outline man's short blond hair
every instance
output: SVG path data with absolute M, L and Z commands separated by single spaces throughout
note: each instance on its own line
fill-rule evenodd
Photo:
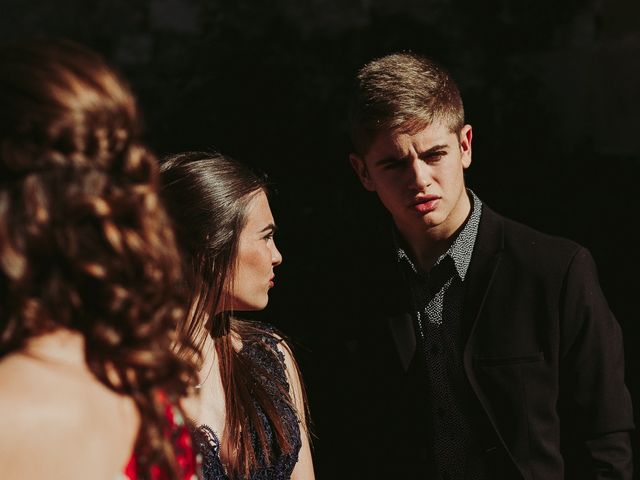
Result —
M 397 53 L 378 58 L 364 65 L 358 72 L 350 105 L 349 118 L 350 135 L 356 152 L 360 154 L 366 153 L 377 135 L 382 131 L 392 130 L 413 134 L 436 122 L 444 122 L 452 132 L 459 132 L 464 125 L 464 108 L 458 87 L 448 72 L 435 62 L 427 58 L 410 53 Z

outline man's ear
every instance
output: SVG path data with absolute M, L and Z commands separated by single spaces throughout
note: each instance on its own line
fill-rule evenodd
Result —
M 355 153 L 350 153 L 349 158 L 350 162 L 357 175 L 365 189 L 371 191 L 375 191 L 375 186 L 370 176 L 364 159 Z
M 461 157 L 463 168 L 465 169 L 469 167 L 471 163 L 472 157 L 471 155 L 472 151 L 472 137 L 473 137 L 471 125 L 465 124 L 460 132 L 459 141 L 461 152 Z

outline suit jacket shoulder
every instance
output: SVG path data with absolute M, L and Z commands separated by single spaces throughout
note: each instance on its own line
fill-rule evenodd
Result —
M 524 263 L 532 266 L 549 267 L 557 266 L 558 262 L 565 265 L 584 247 L 569 239 L 544 233 L 521 223 L 499 215 L 487 206 L 483 206 L 483 214 L 481 220 L 481 232 L 478 236 L 479 242 L 486 241 L 486 230 L 502 229 L 502 243 L 501 248 L 508 254 Z

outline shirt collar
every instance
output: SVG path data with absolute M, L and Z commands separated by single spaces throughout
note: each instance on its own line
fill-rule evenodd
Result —
M 469 267 L 474 246 L 478 231 L 479 223 L 482 211 L 482 203 L 472 190 L 467 189 L 471 201 L 472 207 L 471 212 L 467 219 L 465 224 L 450 247 L 444 254 L 439 257 L 434 266 L 438 265 L 445 257 L 450 256 L 454 263 L 456 271 L 461 279 L 464 281 Z M 397 262 L 406 264 L 414 273 L 418 274 L 418 270 L 416 266 L 409 256 L 406 250 L 402 245 L 404 241 L 394 225 L 393 233 L 394 244 L 396 248 Z

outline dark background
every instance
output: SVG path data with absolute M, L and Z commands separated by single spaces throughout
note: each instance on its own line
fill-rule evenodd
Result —
M 332 316 L 358 284 L 348 285 L 335 295 L 343 261 L 356 251 L 365 253 L 377 230 L 366 227 L 381 219 L 375 198 L 361 189 L 349 167 L 345 115 L 349 84 L 357 68 L 373 57 L 405 49 L 430 56 L 444 63 L 458 79 L 469 121 L 474 127 L 474 159 L 467 182 L 492 209 L 549 233 L 571 238 L 590 248 L 599 266 L 602 286 L 625 333 L 628 382 L 639 413 L 640 396 L 637 310 L 639 254 L 636 235 L 639 205 L 636 183 L 640 168 L 640 2 L 633 0 L 586 1 L 582 0 L 284 0 L 98 0 L 0 0 L 0 38 L 4 40 L 67 37 L 99 50 L 129 78 L 145 113 L 146 139 L 159 155 L 190 149 L 216 149 L 267 171 L 279 190 L 272 202 L 280 229 L 277 239 L 285 260 L 277 272 L 277 287 L 263 316 L 291 336 L 307 383 L 316 425 L 316 463 L 319 478 L 330 478 L 337 458 L 348 459 L 348 452 L 333 452 L 324 400 L 342 394 L 327 387 L 338 350 L 329 347 L 341 339 L 345 328 Z

